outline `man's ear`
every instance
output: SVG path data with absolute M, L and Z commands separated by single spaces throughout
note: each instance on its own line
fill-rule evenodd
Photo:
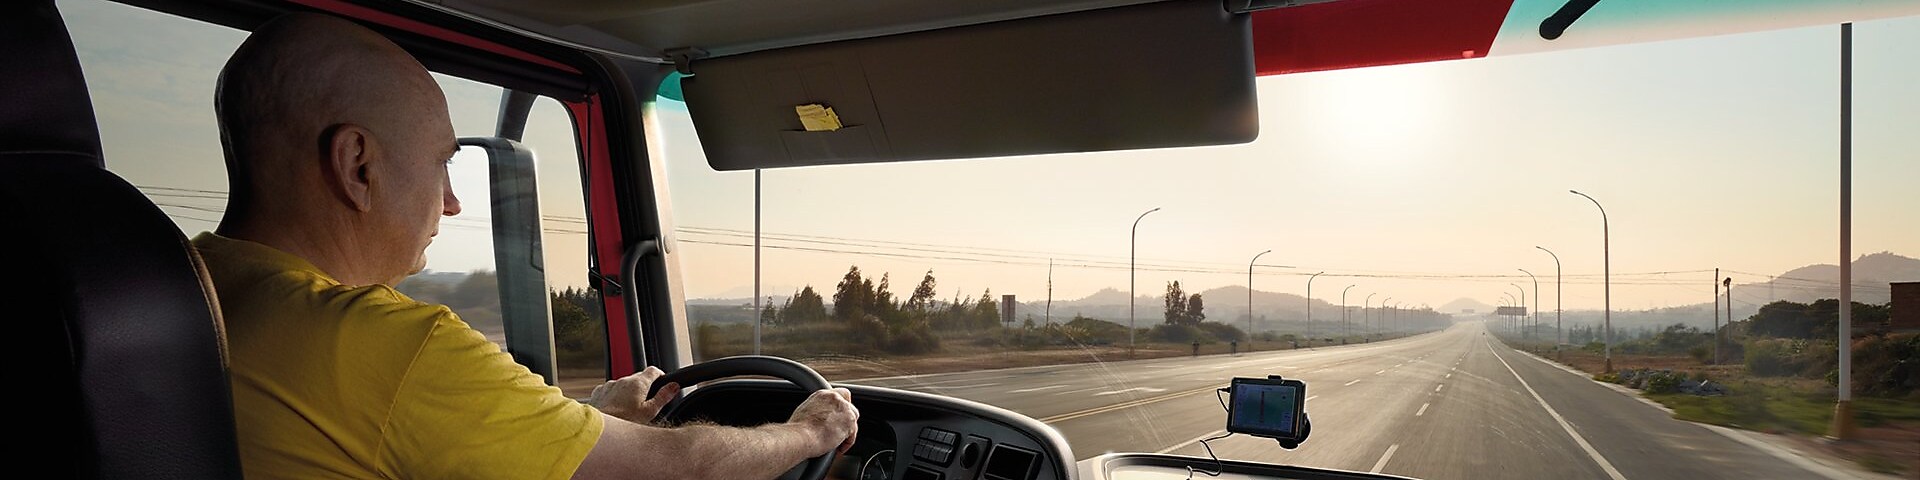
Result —
M 355 124 L 341 124 L 335 126 L 327 136 L 323 156 L 323 170 L 334 195 L 356 211 L 362 212 L 371 211 L 372 158 L 377 148 L 369 130 Z

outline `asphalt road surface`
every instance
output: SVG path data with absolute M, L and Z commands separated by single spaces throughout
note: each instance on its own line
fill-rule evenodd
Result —
M 1497 342 L 1479 323 L 1461 323 L 1444 331 L 1383 342 L 1308 350 L 1022 368 L 860 380 L 853 382 L 956 396 L 1002 407 L 1042 420 L 1062 432 L 1081 459 L 1109 452 L 1158 452 L 1207 456 L 1198 440 L 1224 432 L 1225 413 L 1213 391 L 1235 376 L 1260 377 L 1275 374 L 1308 382 L 1307 412 L 1313 423 L 1312 437 L 1297 450 L 1283 450 L 1270 440 L 1240 435 L 1208 442 L 1221 458 L 1387 473 L 1429 479 L 1774 479 L 1817 479 L 1834 472 L 1812 470 L 1703 426 L 1672 419 L 1663 410 Z

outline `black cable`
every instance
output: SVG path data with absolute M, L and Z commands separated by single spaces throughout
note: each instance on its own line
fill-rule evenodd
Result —
M 1199 442 L 1207 452 L 1209 456 L 1216 464 L 1216 468 L 1211 472 L 1196 469 L 1189 465 L 1186 466 L 1189 472 L 1188 480 L 1192 480 L 1195 473 L 1200 473 L 1212 477 L 1216 477 L 1220 475 L 1224 472 L 1224 463 L 1220 461 L 1217 455 L 1211 450 L 1210 441 L 1226 438 L 1232 436 L 1233 432 L 1228 432 L 1220 435 L 1199 440 Z M 1230 413 L 1230 409 L 1226 403 L 1222 394 L 1228 392 L 1228 388 L 1220 388 L 1216 390 L 1216 399 L 1224 410 Z

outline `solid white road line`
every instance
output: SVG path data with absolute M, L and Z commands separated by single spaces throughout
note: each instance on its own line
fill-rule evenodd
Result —
M 1581 436 L 1574 430 L 1572 426 L 1537 393 L 1488 342 L 1487 347 L 1495 356 L 1550 415 L 1595 462 L 1614 480 L 1625 480 L 1624 476 L 1604 457 L 1599 453 Z
M 1163 392 L 1168 390 L 1164 388 L 1142 387 L 1135 387 L 1125 389 L 1101 392 L 1093 395 L 1096 396 L 1104 396 L 1136 391 L 1148 393 L 1154 393 Z
M 1047 386 L 1014 390 L 1009 391 L 1008 393 L 1023 393 L 1046 390 L 1065 387 L 1067 385 L 1049 385 Z
M 1380 473 L 1398 448 L 1398 444 L 1394 444 L 1389 447 L 1381 458 L 1375 464 L 1370 471 L 1370 473 Z

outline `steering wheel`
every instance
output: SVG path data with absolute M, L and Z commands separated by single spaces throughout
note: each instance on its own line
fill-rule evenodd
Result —
M 830 385 L 825 378 L 809 367 L 791 360 L 777 357 L 753 355 L 742 355 L 711 360 L 687 366 L 664 375 L 651 384 L 645 398 L 651 398 L 667 383 L 677 383 L 685 388 L 704 382 L 736 376 L 769 376 L 790 382 L 807 392 L 830 389 Z M 798 478 L 805 480 L 820 480 L 825 478 L 831 463 L 836 455 L 836 450 L 830 450 L 824 454 L 806 461 Z M 654 421 L 662 420 L 672 408 L 664 408 Z

